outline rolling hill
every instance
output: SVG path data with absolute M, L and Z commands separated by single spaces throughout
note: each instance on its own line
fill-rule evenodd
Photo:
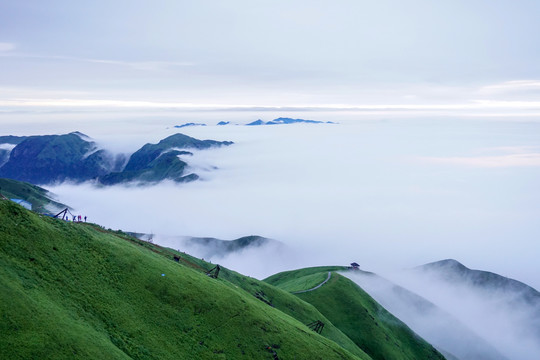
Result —
M 370 354 L 385 354 L 387 359 L 416 359 L 417 348 L 432 351 L 430 347 L 400 323 L 395 327 L 401 331 L 378 332 L 370 330 L 384 324 L 397 321 L 357 287 L 342 286 L 339 274 L 333 277 L 338 286 L 338 295 L 350 291 L 356 305 L 358 301 L 369 306 L 357 310 L 371 314 L 358 323 L 352 316 L 345 322 L 309 296 L 292 294 L 271 284 L 222 268 L 217 279 L 205 274 L 215 266 L 187 254 L 139 240 L 119 231 L 106 230 L 94 224 L 67 222 L 35 214 L 10 201 L 0 201 L 0 313 L 3 320 L 0 324 L 0 358 L 70 359 L 74 357 L 92 359 L 107 354 L 110 359 L 166 359 L 170 358 L 223 359 L 381 359 Z M 305 325 L 319 320 L 326 325 L 320 335 Z M 404 356 L 395 356 L 398 349 L 385 343 L 398 344 Z M 326 298 L 330 296 L 323 285 L 319 294 Z M 352 328 L 361 329 L 362 343 Z M 433 350 L 428 358 L 443 358 Z M 367 336 L 381 337 L 367 341 Z
M 293 290 L 299 298 L 315 306 L 320 312 L 370 356 L 373 360 L 394 359 L 445 359 L 442 355 L 432 346 L 412 331 L 402 322 L 387 311 L 356 284 L 336 271 L 345 271 L 346 267 L 317 267 L 286 272 L 277 274 L 265 279 L 266 282 L 284 289 Z M 304 290 L 313 289 L 324 278 L 329 279 L 322 286 L 312 291 L 300 291 L 302 286 Z
M 272 358 L 273 352 L 286 358 L 309 359 L 370 359 L 356 356 L 333 341 L 317 334 L 295 319 L 220 277 L 216 280 L 204 274 L 210 265 L 191 262 L 187 256 L 176 262 L 169 251 L 89 224 L 70 223 L 37 215 L 9 201 L 0 201 L 0 255 L 0 311 L 3 320 L 0 324 L 0 358 L 97 358 L 107 353 L 110 359 L 227 358 Z M 242 277 L 240 281 L 257 281 Z

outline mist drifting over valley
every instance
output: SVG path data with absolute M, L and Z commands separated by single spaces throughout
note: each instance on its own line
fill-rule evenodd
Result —
M 374 120 L 336 115 L 315 120 L 333 120 L 340 124 L 303 124 L 280 126 L 249 127 L 240 125 L 216 126 L 206 118 L 199 120 L 210 125 L 180 129 L 187 135 L 198 138 L 235 142 L 230 147 L 195 151 L 189 158 L 189 165 L 202 179 L 182 185 L 165 181 L 153 186 L 125 186 L 97 187 L 90 183 L 81 185 L 64 183 L 48 188 L 92 221 L 111 228 L 167 236 L 193 236 L 229 239 L 254 234 L 278 240 L 298 250 L 293 262 L 280 252 L 268 257 L 273 264 L 271 271 L 258 270 L 248 274 L 259 277 L 269 276 L 279 263 L 285 269 L 302 266 L 357 261 L 366 269 L 380 271 L 410 267 L 444 258 L 456 258 L 480 268 L 497 272 L 526 282 L 538 288 L 536 255 L 539 249 L 536 240 L 539 230 L 534 220 L 539 212 L 538 197 L 535 184 L 539 174 L 538 124 L 534 122 L 432 118 Z M 154 142 L 179 131 L 172 127 L 183 119 L 162 118 L 150 124 L 138 118 L 133 124 L 143 123 L 147 131 L 142 134 L 139 127 L 126 127 L 122 121 L 112 135 L 93 136 L 91 126 L 83 130 L 104 147 L 127 153 L 147 142 Z M 301 114 L 310 119 L 316 114 Z M 219 114 L 212 114 L 213 119 L 219 119 Z
M 468 269 L 454 260 L 445 260 L 408 270 L 384 274 L 386 278 L 370 273 L 358 271 L 345 275 L 359 285 L 387 309 L 397 316 L 416 332 L 442 351 L 462 359 L 506 359 L 535 360 L 540 350 L 540 293 L 522 283 L 487 272 Z

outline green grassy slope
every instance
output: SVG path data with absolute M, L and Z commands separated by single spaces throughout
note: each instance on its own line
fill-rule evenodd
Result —
M 314 321 L 319 320 L 323 321 L 326 325 L 321 335 L 333 341 L 348 351 L 362 359 L 372 359 L 349 338 L 340 330 L 336 327 L 312 305 L 301 300 L 288 292 L 253 278 L 238 273 L 229 269 L 221 267 L 219 278 L 225 280 L 224 284 L 237 289 L 241 289 L 268 306 L 273 307 L 294 318 L 304 324 L 308 324 Z M 181 263 L 196 270 L 205 272 L 216 266 L 186 253 L 176 251 L 172 249 L 160 247 L 146 242 L 138 241 L 140 245 L 169 258 L 177 257 Z
M 50 205 L 55 208 L 65 208 L 66 206 L 51 199 L 48 191 L 38 186 L 25 182 L 4 178 L 0 178 L 0 191 L 5 197 L 22 199 L 31 203 L 34 211 L 39 212 L 47 212 L 46 205 Z
M 353 282 L 333 271 L 331 278 L 325 285 L 314 291 L 297 294 L 299 298 L 313 305 L 361 348 L 374 359 L 378 360 L 387 359 L 408 360 L 425 359 L 445 359 L 434 348 L 414 333 L 403 323 L 388 312 Z M 288 288 L 293 284 L 299 284 L 295 279 L 295 271 L 275 275 L 265 280 L 277 286 Z M 303 269 L 297 271 L 298 279 L 312 277 L 318 272 L 326 275 L 328 271 L 337 270 L 327 267 Z M 307 284 L 307 288 L 311 288 L 313 284 Z
M 325 323 L 325 327 L 321 335 L 335 342 L 357 356 L 363 359 L 372 359 L 359 347 L 318 310 L 312 305 L 301 300 L 288 292 L 258 280 L 244 276 L 235 272 L 226 269 L 219 275 L 232 284 L 243 289 L 257 298 L 261 301 L 295 318 L 304 324 L 308 324 L 313 322 L 319 320 Z
M 281 289 L 289 292 L 293 292 L 311 289 L 320 284 L 327 279 L 327 272 L 346 270 L 347 268 L 343 266 L 324 266 L 322 267 L 315 267 L 283 272 L 271 276 L 265 279 L 264 281 L 270 284 L 278 286 Z
M 293 296 L 266 284 L 260 289 L 275 303 L 272 307 L 249 292 L 259 286 L 257 281 L 225 270 L 218 280 L 205 276 L 201 268 L 209 266 L 186 255 L 178 262 L 172 261 L 170 251 L 83 223 L 71 223 L 40 216 L 8 201 L 0 201 L 0 359 L 70 359 L 74 358 L 147 359 L 237 359 L 272 359 L 273 355 L 266 347 L 270 345 L 281 359 L 369 359 L 351 353 L 332 341 L 311 331 L 301 322 L 279 310 L 281 306 L 297 307 L 297 313 L 315 311 Z

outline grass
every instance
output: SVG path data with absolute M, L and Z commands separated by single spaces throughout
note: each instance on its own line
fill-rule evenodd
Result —
M 136 239 L 120 231 L 106 230 L 95 224 L 67 222 L 33 213 L 12 202 L 1 200 L 0 208 L 0 359 L 93 359 L 101 357 L 118 359 L 273 359 L 273 352 L 281 359 L 442 359 L 439 353 L 386 311 L 355 284 L 336 273 L 347 268 L 339 266 L 311 268 L 281 273 L 262 281 L 222 268 L 217 280 L 204 274 L 215 265 L 181 252 Z M 316 291 L 295 295 L 290 290 L 310 288 L 325 280 L 329 271 L 333 273 L 330 281 Z M 320 336 L 305 325 L 318 320 L 326 325 Z
M 433 347 L 418 336 L 403 323 L 388 312 L 353 282 L 333 271 L 331 279 L 320 288 L 314 291 L 297 294 L 299 298 L 313 305 L 338 328 L 375 360 L 392 359 L 400 360 L 433 359 L 445 359 Z M 288 287 L 291 283 L 295 283 L 295 271 L 275 275 L 265 280 L 275 285 Z M 297 271 L 299 279 L 319 273 L 325 275 L 331 270 L 327 267 L 303 269 Z
M 224 269 L 217 280 L 203 274 L 210 265 L 187 255 L 136 240 L 120 232 L 110 232 L 93 225 L 67 222 L 38 215 L 8 201 L 0 201 L 0 359 L 92 359 L 103 357 L 110 359 L 273 359 L 269 347 L 282 359 L 369 359 L 349 340 L 350 351 L 338 343 L 308 329 L 300 319 L 311 319 L 320 315 L 313 307 L 279 289 Z M 273 302 L 273 307 L 253 295 L 254 290 L 263 290 L 265 296 Z M 345 343 L 348 338 L 336 329 L 332 332 Z M 296 318 L 279 309 L 287 307 Z M 178 262 L 172 260 L 175 253 L 183 258 Z
M 328 272 L 341 270 L 345 270 L 347 267 L 339 266 L 326 266 L 322 267 L 308 268 L 297 270 L 279 273 L 269 277 L 265 281 L 270 284 L 279 285 L 280 289 L 290 292 L 294 292 L 312 289 L 326 280 L 328 276 Z
M 238 290 L 242 290 L 268 306 L 273 307 L 294 318 L 304 324 L 308 324 L 316 320 L 322 320 L 326 325 L 321 335 L 336 343 L 361 359 L 372 359 L 340 330 L 336 327 L 317 310 L 314 306 L 303 301 L 288 292 L 264 282 L 222 267 L 220 272 L 219 279 L 224 281 L 225 284 Z M 214 267 L 215 265 L 185 253 L 168 248 L 161 247 L 147 242 L 132 238 L 121 232 L 117 232 L 114 234 L 127 240 L 138 244 L 164 256 L 171 259 L 177 258 L 179 262 L 198 271 L 206 272 Z M 341 267 L 332 267 L 332 269 L 341 269 Z

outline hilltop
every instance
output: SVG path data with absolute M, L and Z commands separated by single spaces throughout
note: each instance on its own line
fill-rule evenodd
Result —
M 105 150 L 98 149 L 95 143 L 89 140 L 84 134 L 74 132 L 69 134 L 61 135 L 30 136 L 17 139 L 18 142 L 10 151 L 8 160 L 0 168 L 0 176 L 17 180 L 29 182 L 35 184 L 45 184 L 69 180 L 86 181 L 106 174 L 114 161 Z M 1 137 L 7 141 L 10 137 Z
M 520 300 L 540 307 L 540 293 L 536 290 L 528 285 L 516 280 L 505 277 L 491 272 L 471 269 L 462 264 L 456 260 L 452 259 L 446 259 L 419 266 L 414 269 L 418 272 L 429 273 L 440 277 L 445 281 L 451 283 L 458 283 L 471 284 L 476 288 L 486 292 L 496 291 L 513 293 L 520 298 Z
M 445 359 L 442 355 L 431 345 L 417 335 L 402 322 L 387 311 L 356 284 L 347 278 L 339 274 L 339 271 L 347 271 L 346 267 L 316 267 L 285 272 L 277 274 L 265 279 L 265 281 L 280 288 L 292 291 L 301 299 L 315 307 L 358 346 L 364 350 L 373 360 L 396 359 Z M 316 288 L 321 281 L 325 281 L 323 286 Z M 317 289 L 312 291 L 304 291 L 315 288 Z

